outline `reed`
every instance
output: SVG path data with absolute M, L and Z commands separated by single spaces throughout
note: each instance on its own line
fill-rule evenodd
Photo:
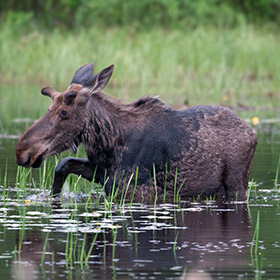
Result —
M 93 202 L 92 197 L 93 191 L 96 186 L 98 186 L 100 185 L 95 183 L 95 178 L 96 168 L 95 170 L 91 184 L 88 192 L 89 194 L 89 195 L 86 202 L 85 207 L 85 209 L 88 209 L 90 203 L 91 208 L 92 206 L 93 208 Z M 95 202 L 98 207 L 99 203 L 100 195 L 98 190 L 97 192 L 97 196 Z M 99 199 L 97 199 L 98 197 Z
M 20 218 L 21 228 L 19 232 L 19 235 L 18 250 L 17 249 L 19 257 L 20 260 L 21 251 L 24 238 L 25 231 L 26 215 L 26 210 L 25 208 L 21 211 L 20 216 L 22 217 Z
M 75 263 L 77 263 L 81 270 L 88 269 L 89 267 L 88 263 L 93 249 L 96 243 L 97 238 L 100 232 L 96 232 L 96 233 L 93 238 L 89 249 L 87 251 L 86 249 L 87 239 L 89 235 L 86 231 L 83 235 L 82 243 L 80 243 L 77 233 L 74 241 L 74 232 L 72 231 L 67 233 L 67 236 L 65 248 L 65 252 L 66 268 L 71 268 L 75 267 Z M 73 219 L 73 214 L 72 212 L 71 219 Z M 86 224 L 87 222 L 87 217 L 85 222 Z
M 41 266 L 43 267 L 45 259 L 45 255 L 48 242 L 49 235 L 49 231 L 48 233 L 47 231 L 44 244 L 43 249 L 41 260 Z
M 96 241 L 99 234 L 98 231 L 94 236 L 93 241 L 92 239 L 91 245 L 85 258 L 85 263 L 88 268 L 88 262 L 92 251 Z
M 260 210 L 258 210 L 257 215 L 256 223 L 252 240 L 250 249 L 250 253 L 251 259 L 257 258 L 258 254 L 259 235 L 260 227 Z
M 6 204 L 7 194 L 6 190 L 7 190 L 7 168 L 8 170 L 7 165 L 7 160 L 6 162 L 6 166 L 5 171 L 3 185 L 4 183 L 3 187 L 3 191 L 2 196 L 3 196 L 3 200 L 4 208 Z M 0 173 L 0 183 L 1 181 L 1 171 Z
M 138 180 L 138 175 L 139 169 L 137 166 L 135 174 L 135 182 L 133 190 L 130 201 L 130 207 L 132 204 L 134 199 L 137 186 Z
M 125 185 L 124 183 L 124 189 L 125 191 L 121 193 L 124 194 L 121 198 L 120 202 L 120 206 L 123 208 L 124 208 L 127 196 L 128 190 L 131 186 L 131 183 L 133 179 L 134 175 L 134 172 L 129 178 L 128 183 Z
M 174 181 L 174 195 L 173 193 L 174 199 L 174 204 L 176 204 L 177 190 L 176 192 L 177 184 L 178 170 L 176 166 L 175 176 Z
M 156 212 L 156 206 L 158 198 L 158 192 L 156 178 L 156 173 L 155 164 L 153 164 L 153 177 L 155 193 L 154 196 L 154 212 Z
M 258 184 L 252 179 L 253 180 L 249 181 L 248 186 L 247 203 L 249 202 L 251 197 L 252 197 L 252 195 L 254 190 L 254 194 L 256 197 L 256 195 Z
M 82 271 L 83 270 L 83 266 L 84 260 L 86 257 L 86 253 L 85 249 L 86 243 L 87 233 L 84 233 L 83 243 L 82 244 L 80 254 L 79 263 L 81 267 Z
M 277 190 L 278 186 L 278 179 L 279 175 L 280 163 L 280 154 L 279 154 L 277 167 L 276 172 L 274 183 L 274 186 Z
M 174 259 L 176 262 L 177 264 L 177 255 L 176 251 L 179 249 L 178 245 L 178 241 L 179 233 L 181 232 L 177 231 L 175 237 L 175 239 L 173 245 L 173 249 L 172 247 L 173 251 Z
M 116 243 L 118 231 L 118 229 L 112 229 L 113 240 L 112 253 L 112 267 L 115 267 L 115 257 Z
M 116 191 L 116 172 L 114 175 L 114 179 L 113 184 L 110 195 L 107 197 L 109 198 L 104 201 L 108 202 L 106 204 L 110 211 L 112 210 L 112 207 L 114 203 L 114 197 L 117 196 L 119 188 L 119 186 L 118 186 Z M 104 189 L 105 191 L 105 188 Z
M 167 183 L 168 169 L 168 165 L 166 161 L 165 166 L 165 173 L 164 188 L 163 199 L 163 203 L 166 203 L 166 193 Z
M 178 204 L 180 203 L 180 195 L 179 195 L 182 188 L 186 180 L 186 178 L 185 178 L 178 189 L 176 196 L 176 198 L 175 203 Z

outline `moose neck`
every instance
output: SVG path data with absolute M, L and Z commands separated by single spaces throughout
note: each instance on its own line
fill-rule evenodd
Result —
M 111 167 L 112 163 L 116 161 L 115 157 L 119 154 L 118 150 L 122 149 L 124 145 L 124 140 L 125 128 L 123 115 L 121 112 L 121 104 L 117 100 L 109 99 L 103 92 L 92 96 L 88 104 L 88 114 L 86 122 L 86 128 L 82 138 L 82 142 L 85 146 L 89 159 L 95 163 L 107 169 Z

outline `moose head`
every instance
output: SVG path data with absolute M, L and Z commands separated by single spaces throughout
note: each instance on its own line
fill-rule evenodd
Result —
M 16 147 L 16 156 L 17 164 L 26 167 L 38 168 L 48 156 L 60 153 L 71 148 L 75 153 L 80 142 L 81 135 L 85 129 L 87 115 L 88 113 L 87 107 L 91 96 L 99 93 L 108 83 L 113 72 L 114 65 L 109 66 L 96 75 L 93 75 L 94 69 L 94 64 L 90 63 L 83 66 L 76 71 L 69 87 L 65 92 L 60 93 L 48 86 L 43 88 L 41 91 L 42 94 L 53 99 L 53 103 L 49 106 L 48 111 L 43 117 L 26 130 L 19 140 Z

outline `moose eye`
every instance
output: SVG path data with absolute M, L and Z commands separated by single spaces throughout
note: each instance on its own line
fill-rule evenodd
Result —
M 67 115 L 67 111 L 63 110 L 62 109 L 61 114 L 62 116 L 66 116 Z

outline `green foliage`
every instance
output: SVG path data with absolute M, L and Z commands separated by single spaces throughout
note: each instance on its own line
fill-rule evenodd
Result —
M 279 0 L 227 0 L 228 3 L 236 10 L 246 15 L 247 19 L 252 22 L 265 22 L 270 21 L 279 22 L 280 3 Z
M 110 27 L 115 26 L 132 26 L 146 28 L 153 26 L 163 26 L 166 28 L 205 25 L 211 24 L 217 26 L 234 26 L 245 20 L 252 22 L 279 22 L 280 1 L 276 0 L 179 0 L 172 1 L 168 0 L 97 0 L 60 0 L 62 1 L 50 0 L 41 1 L 33 0 L 11 0 L 9 1 L 2 1 L 0 5 L 0 18 L 4 21 L 8 21 L 13 13 L 12 17 L 19 17 L 23 24 L 30 25 L 30 21 L 24 21 L 22 14 L 25 13 L 35 21 L 38 25 L 47 28 L 53 28 L 58 26 L 67 28 L 100 26 Z
M 93 1 L 79 0 L 47 1 L 23 0 L 13 0 L 0 2 L 0 130 L 19 133 L 19 125 L 10 121 L 15 118 L 40 118 L 52 100 L 39 95 L 40 88 L 49 84 L 61 92 L 67 88 L 76 69 L 82 65 L 92 61 L 96 64 L 96 72 L 112 63 L 116 66 L 113 77 L 106 90 L 109 94 L 129 101 L 144 95 L 159 95 L 163 100 L 172 105 L 218 104 L 235 105 L 239 103 L 256 106 L 260 104 L 273 105 L 278 103 L 278 90 L 280 86 L 279 70 L 280 50 L 278 41 L 279 33 L 276 27 L 272 28 L 270 24 L 255 26 L 246 22 L 271 21 L 276 23 L 279 19 L 273 14 L 279 10 L 280 2 L 261 0 L 234 1 L 228 0 L 179 0 L 175 1 L 163 0 L 144 0 L 140 1 L 118 0 L 97 0 Z M 21 126 L 20 131 L 25 128 Z
M 33 14 L 32 12 L 14 11 L 8 11 L 3 15 L 3 19 L 1 23 L 0 28 L 1 33 L 5 32 L 6 30 L 6 34 L 8 30 L 9 34 L 11 34 L 18 35 L 23 32 L 27 32 L 31 30 L 32 30 L 32 24 L 33 18 Z
M 50 85 L 59 91 L 64 91 L 69 85 L 75 71 L 82 65 L 91 61 L 95 63 L 95 73 L 111 64 L 115 64 L 115 70 L 112 78 L 105 91 L 110 95 L 123 99 L 127 102 L 145 95 L 158 96 L 170 105 L 220 104 L 233 105 L 240 103 L 252 106 L 262 105 L 267 106 L 279 104 L 278 93 L 280 86 L 279 66 L 280 56 L 280 48 L 278 40 L 278 32 L 245 24 L 236 28 L 227 29 L 208 27 L 198 27 L 192 30 L 165 30 L 159 28 L 137 31 L 126 28 L 98 29 L 92 28 L 76 33 L 58 30 L 51 33 L 43 33 L 36 30 L 15 36 L 8 28 L 0 33 L 0 124 L 4 130 L 20 134 L 17 125 L 17 132 L 6 127 L 17 124 L 10 121 L 16 118 L 39 118 L 45 113 L 52 99 L 40 95 L 40 89 L 45 86 Z

